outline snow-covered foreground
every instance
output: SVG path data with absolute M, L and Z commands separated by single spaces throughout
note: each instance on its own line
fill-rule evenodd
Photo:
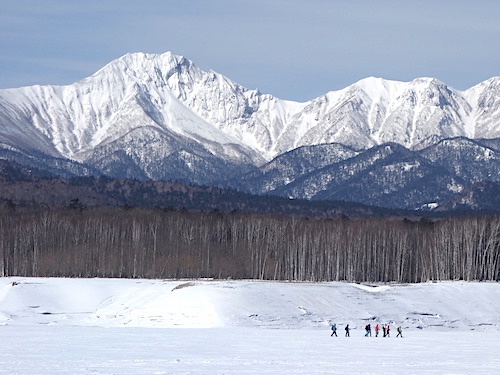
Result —
M 500 370 L 500 335 L 498 331 L 488 332 L 407 332 L 408 336 L 403 339 L 363 338 L 358 331 L 350 338 L 331 338 L 328 332 L 310 329 L 300 330 L 280 330 L 245 328 L 177 329 L 117 328 L 54 326 L 29 326 L 25 327 L 3 327 L 1 331 L 0 374 L 123 374 L 274 374 L 498 374 Z
M 0 278 L 0 374 L 311 374 L 315 373 L 386 374 L 500 374 L 500 284 L 449 282 L 405 285 L 381 285 L 375 286 L 340 283 L 290 283 L 247 281 L 196 281 Z M 404 327 L 404 339 L 396 338 L 394 329 L 390 338 L 365 338 L 363 328 L 368 323 L 389 323 L 395 328 L 398 324 Z M 336 322 L 340 329 L 338 338 L 330 337 L 329 322 Z M 350 338 L 343 337 L 343 327 L 348 322 L 353 329 Z

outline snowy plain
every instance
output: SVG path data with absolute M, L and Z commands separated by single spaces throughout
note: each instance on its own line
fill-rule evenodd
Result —
M 300 283 L 253 281 L 87 279 L 0 277 L 0 374 L 338 374 L 500 374 L 500 283 L 450 282 L 407 284 Z M 390 338 L 364 337 L 364 325 L 377 323 L 390 324 L 393 329 Z M 339 337 L 330 337 L 330 323 L 337 323 Z M 345 338 L 343 328 L 348 323 L 352 326 L 351 337 Z M 398 324 L 403 327 L 403 339 L 395 337 Z

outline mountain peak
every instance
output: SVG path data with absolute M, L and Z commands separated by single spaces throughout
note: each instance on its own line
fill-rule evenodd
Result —
M 377 97 L 388 97 L 391 93 L 399 91 L 405 83 L 397 81 L 388 80 L 381 78 L 371 76 L 360 80 L 353 85 L 358 88 L 365 92 L 368 96 L 372 98 Z
M 467 91 L 471 91 L 471 92 L 479 90 L 493 90 L 496 92 L 500 91 L 500 76 L 496 76 L 489 79 L 478 84 L 467 90 Z
M 443 85 L 446 86 L 446 84 L 440 80 L 436 78 L 432 77 L 420 77 L 413 79 L 410 83 L 415 85 L 434 86 L 439 86 Z
M 378 96 L 383 92 L 397 92 L 405 89 L 412 88 L 417 90 L 422 89 L 426 89 L 432 87 L 440 87 L 449 88 L 446 84 L 440 80 L 432 77 L 422 77 L 416 78 L 409 82 L 405 82 L 392 80 L 388 80 L 383 78 L 370 76 L 360 80 L 353 85 L 352 86 L 358 87 L 370 96 Z
M 142 52 L 128 53 L 112 61 L 103 68 L 104 70 L 106 66 L 115 65 L 126 65 L 132 67 L 159 66 L 174 66 L 187 63 L 186 62 L 193 64 L 182 55 L 177 55 L 169 51 L 161 54 L 144 53 Z
M 193 62 L 187 59 L 183 56 L 177 55 L 171 52 L 167 52 L 162 54 L 152 54 L 139 52 L 137 53 L 128 53 L 114 60 L 92 75 L 89 79 L 102 78 L 108 80 L 117 80 L 121 81 L 128 79 L 138 83 L 151 84 L 155 85 L 167 80 L 173 75 L 177 73 L 186 72 L 190 75 L 194 75 L 199 74 L 200 70 L 195 66 Z

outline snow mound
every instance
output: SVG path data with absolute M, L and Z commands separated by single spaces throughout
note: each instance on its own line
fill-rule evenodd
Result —
M 208 328 L 213 327 L 254 327 L 288 329 L 324 329 L 334 321 L 340 327 L 348 322 L 353 329 L 361 329 L 368 323 L 379 323 L 401 325 L 407 328 L 460 329 L 500 329 L 500 283 L 446 282 L 401 285 L 393 284 L 354 284 L 334 282 L 328 283 L 303 283 L 255 281 L 169 280 L 23 278 L 22 278 L 11 277 L 0 279 L 0 325 L 37 325 L 41 324 L 110 327 Z

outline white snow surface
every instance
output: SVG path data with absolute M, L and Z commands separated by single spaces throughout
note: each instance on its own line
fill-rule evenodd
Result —
M 396 284 L 304 283 L 257 281 L 166 280 L 27 278 L 0 278 L 0 374 L 314 374 L 494 374 L 500 371 L 500 283 L 444 282 L 400 285 Z M 390 338 L 364 337 L 364 325 L 390 324 L 393 329 Z M 339 337 L 330 337 L 330 323 L 337 323 Z M 352 329 L 350 338 L 345 338 L 343 328 L 348 322 Z M 398 325 L 403 326 L 403 339 L 395 337 Z

